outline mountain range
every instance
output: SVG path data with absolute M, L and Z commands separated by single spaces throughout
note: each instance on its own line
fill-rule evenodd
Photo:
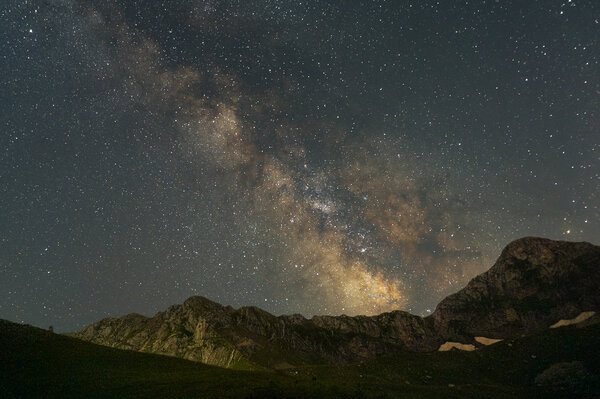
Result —
M 225 368 L 260 370 L 286 370 L 305 364 L 345 364 L 408 352 L 427 352 L 450 349 L 471 350 L 500 341 L 537 333 L 557 324 L 589 324 L 597 322 L 600 300 L 600 247 L 584 242 L 555 241 L 542 238 L 527 237 L 509 243 L 489 270 L 471 280 L 466 287 L 442 300 L 431 315 L 422 317 L 398 310 L 374 316 L 315 316 L 309 319 L 299 314 L 275 316 L 257 307 L 244 307 L 236 309 L 196 296 L 151 317 L 134 314 L 101 320 L 70 336 L 90 342 L 115 348 L 172 356 Z

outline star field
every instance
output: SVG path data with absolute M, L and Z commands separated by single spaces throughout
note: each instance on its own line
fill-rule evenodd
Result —
M 254 304 L 276 314 L 373 314 L 398 309 L 426 315 L 445 296 L 463 287 L 474 276 L 488 269 L 508 241 L 528 235 L 600 243 L 600 6 L 594 1 L 266 1 L 104 1 L 73 0 L 7 1 L 0 8 L 0 231 L 0 317 L 69 332 L 106 316 L 134 312 L 152 314 L 196 294 L 236 307 Z

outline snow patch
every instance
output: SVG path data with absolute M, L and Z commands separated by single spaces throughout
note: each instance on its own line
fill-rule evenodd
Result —
M 441 345 L 438 351 L 448 351 L 454 348 L 465 351 L 471 351 L 475 350 L 475 346 L 471 344 L 465 344 L 457 342 L 453 342 L 449 341 Z
M 502 341 L 502 339 L 497 339 L 482 337 L 474 337 L 475 340 L 480 343 L 484 345 L 489 345 Z
M 549 327 L 551 328 L 555 328 L 576 324 L 586 320 L 595 315 L 595 311 L 589 311 L 587 312 L 583 312 L 576 317 L 572 319 L 565 320 L 565 319 L 561 320 L 554 324 Z

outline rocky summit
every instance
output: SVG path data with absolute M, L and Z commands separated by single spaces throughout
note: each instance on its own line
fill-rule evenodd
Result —
M 495 338 L 506 338 L 529 333 L 545 328 L 561 319 L 569 319 L 587 311 L 597 311 L 600 307 L 600 247 L 584 242 L 574 242 L 556 241 L 539 238 L 524 238 L 510 243 L 502 252 L 499 258 L 491 269 L 471 280 L 465 288 L 441 301 L 432 315 L 436 331 L 444 337 L 468 339 L 474 336 L 491 336 Z
M 174 356 L 209 364 L 232 368 L 286 368 L 302 363 L 355 361 L 400 351 L 434 351 L 452 341 L 450 346 L 475 348 L 483 343 L 519 336 L 546 329 L 562 319 L 572 319 L 584 312 L 596 312 L 587 322 L 596 321 L 600 305 L 600 247 L 584 242 L 568 242 L 529 237 L 514 241 L 507 246 L 491 269 L 471 280 L 465 288 L 441 301 L 432 315 L 424 318 L 401 311 L 395 311 L 374 316 L 314 316 L 310 320 L 300 315 L 275 316 L 257 307 L 243 307 L 239 309 L 221 305 L 202 297 L 193 297 L 150 318 L 136 314 L 102 320 L 70 335 L 87 341 L 112 347 Z

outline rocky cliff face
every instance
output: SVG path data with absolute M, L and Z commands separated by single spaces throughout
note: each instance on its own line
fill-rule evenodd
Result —
M 534 238 L 524 238 L 508 245 L 492 268 L 474 279 L 462 290 L 444 299 L 430 317 L 422 318 L 399 310 L 375 316 L 316 316 L 309 320 L 300 315 L 275 316 L 255 307 L 244 307 L 236 310 L 200 297 L 193 297 L 150 318 L 135 314 L 117 318 L 108 318 L 87 327 L 73 336 L 107 346 L 169 355 L 225 367 L 284 367 L 301 362 L 338 361 L 357 360 L 404 350 L 426 351 L 435 350 L 445 341 L 456 341 L 478 345 L 473 337 L 508 338 L 548 327 L 560 319 L 572 318 L 584 311 L 600 311 L 600 247 L 585 243 L 573 243 Z

